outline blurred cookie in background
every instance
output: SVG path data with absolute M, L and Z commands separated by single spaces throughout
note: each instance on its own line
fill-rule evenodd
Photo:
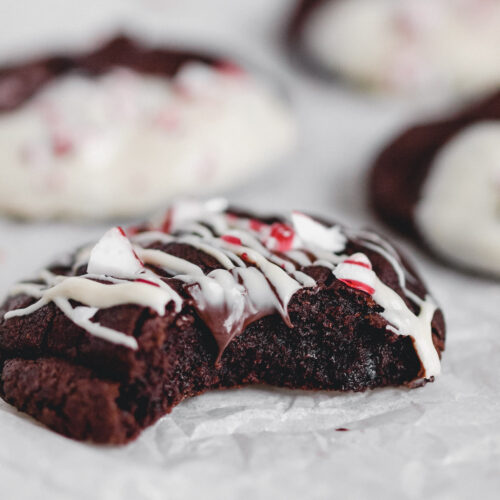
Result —
M 399 230 L 417 237 L 436 254 L 459 267 L 500 278 L 500 91 L 484 101 L 443 120 L 416 126 L 406 131 L 385 148 L 375 162 L 371 175 L 371 199 L 377 213 L 383 220 Z
M 288 102 L 272 88 L 272 83 L 232 62 L 172 47 L 154 48 L 122 36 L 87 54 L 57 55 L 0 68 L 0 171 L 3 180 L 0 184 L 0 210 L 16 216 L 31 218 L 71 217 L 100 218 L 135 215 L 155 209 L 173 196 L 212 192 L 243 182 L 293 149 L 295 137 L 295 121 Z
M 299 47 L 303 56 L 325 72 L 339 76 L 371 89 L 389 92 L 416 94 L 430 92 L 446 95 L 472 94 L 497 88 L 500 84 L 500 2 L 496 0 L 301 0 L 289 28 L 289 34 L 295 48 Z

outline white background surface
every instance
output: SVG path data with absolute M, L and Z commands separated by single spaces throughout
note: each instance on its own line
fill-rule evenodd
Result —
M 441 266 L 407 242 L 403 241 L 445 312 L 448 325 L 448 339 L 443 361 L 443 376 L 421 390 L 388 389 L 359 394 L 318 394 L 258 388 L 212 393 L 185 402 L 131 444 L 122 448 L 100 447 L 74 442 L 54 434 L 0 401 L 0 499 L 160 499 L 293 498 L 480 499 L 498 498 L 500 487 L 500 286 L 495 282 L 467 276 Z M 81 44 L 91 34 L 105 34 L 107 30 L 127 25 L 154 39 L 180 37 L 216 47 L 228 47 L 277 77 L 297 110 L 301 134 L 300 143 L 292 158 L 246 186 L 225 194 L 234 202 L 272 210 L 308 209 L 352 224 L 378 226 L 367 209 L 364 184 L 366 168 L 374 152 L 397 130 L 431 108 L 428 103 L 369 96 L 312 78 L 288 61 L 279 42 L 279 31 L 292 0 L 172 0 L 2 1 L 0 5 L 0 58 L 53 46 Z M 0 218 L 0 295 L 4 295 L 13 281 L 27 276 L 63 250 L 101 235 L 106 225 L 58 223 L 27 224 Z M 334 430 L 339 427 L 349 428 L 349 433 Z

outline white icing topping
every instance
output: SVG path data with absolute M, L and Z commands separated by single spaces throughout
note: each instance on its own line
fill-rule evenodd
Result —
M 475 92 L 485 91 L 500 84 L 499 46 L 500 42 L 500 1 L 492 0 L 337 0 L 320 5 L 310 17 L 304 33 L 304 40 L 309 53 L 324 67 L 335 72 L 339 72 L 365 84 L 387 89 L 409 91 L 423 91 L 431 89 L 440 91 Z
M 416 208 L 415 219 L 421 233 L 433 250 L 452 262 L 464 267 L 479 271 L 500 276 L 500 122 L 484 122 L 468 127 L 446 144 L 436 157 L 423 187 L 421 198 Z
M 39 299 L 37 302 L 25 308 L 7 312 L 4 319 L 30 314 L 52 301 L 74 323 L 99 338 L 137 350 L 137 342 L 134 338 L 91 321 L 97 310 L 125 304 L 136 304 L 151 308 L 160 315 L 164 315 L 166 305 L 177 298 L 174 291 L 143 282 L 128 282 L 109 284 L 104 284 L 85 277 L 67 277 L 57 280 L 55 276 L 45 272 L 41 277 L 46 283 L 41 285 L 30 285 L 23 289 L 23 285 L 17 287 L 11 293 L 25 293 Z M 70 299 L 86 305 L 86 307 L 74 307 L 69 303 Z M 101 280 L 108 280 L 104 275 Z
M 183 301 L 157 269 L 182 282 L 201 318 L 212 331 L 222 353 L 227 344 L 252 321 L 269 314 L 279 313 L 288 326 L 293 326 L 288 315 L 288 305 L 295 293 L 304 288 L 315 288 L 317 284 L 313 278 L 302 271 L 301 267 L 320 265 L 331 269 L 334 275 L 348 286 L 370 294 L 383 309 L 382 315 L 390 325 L 386 327 L 397 335 L 411 335 L 424 370 L 424 377 L 429 378 L 439 373 L 439 357 L 433 345 L 431 323 L 436 307 L 430 296 L 423 300 L 406 288 L 406 277 L 395 251 L 388 243 L 365 231 L 347 231 L 338 226 L 329 227 L 297 212 L 292 216 L 293 226 L 282 221 L 269 224 L 224 212 L 222 203 L 216 211 L 214 203 L 193 205 L 190 201 L 190 208 L 177 205 L 171 208 L 164 220 L 155 220 L 150 231 L 142 232 L 128 239 L 119 228 L 112 229 L 90 250 L 82 250 L 77 254 L 78 269 L 86 259 L 88 274 L 81 276 L 55 276 L 47 271 L 42 274 L 42 284 L 20 284 L 12 290 L 13 294 L 25 293 L 38 300 L 24 309 L 7 312 L 5 319 L 30 314 L 51 301 L 72 321 L 95 336 L 133 348 L 138 348 L 135 339 L 92 322 L 97 310 L 124 304 L 137 304 L 149 308 L 160 316 L 165 314 L 167 305 L 173 300 L 176 312 L 181 310 Z M 368 244 L 393 266 L 405 296 L 421 310 L 416 316 L 402 298 L 379 279 L 372 269 L 367 256 L 359 253 L 351 256 L 339 255 L 345 248 L 348 236 L 363 245 Z M 144 247 L 153 243 L 167 245 L 173 243 L 187 244 L 215 259 L 222 267 L 206 273 L 200 266 L 159 249 Z M 165 234 L 157 229 L 164 226 L 175 227 L 174 234 Z M 75 307 L 70 304 L 70 299 L 82 304 Z M 192 213 L 196 220 L 190 220 L 186 213 Z
M 441 372 L 440 360 L 432 339 L 432 330 L 430 325 L 437 307 L 431 297 L 427 296 L 425 300 L 417 299 L 417 304 L 420 308 L 419 314 L 415 315 L 408 307 L 403 299 L 396 292 L 381 281 L 372 269 L 369 259 L 363 254 L 355 254 L 348 257 L 333 270 L 333 274 L 342 281 L 351 281 L 350 286 L 370 293 L 377 304 L 385 308 L 381 314 L 389 323 L 388 329 L 399 335 L 411 336 L 414 342 L 415 347 L 425 372 L 424 378 L 429 378 L 437 375 Z M 417 297 L 412 293 L 413 298 Z
M 2 181 L 0 185 L 0 208 L 28 217 L 83 216 L 98 218 L 120 215 L 132 215 L 162 206 L 168 198 L 176 195 L 220 190 L 245 179 L 271 164 L 290 149 L 295 137 L 294 119 L 288 106 L 257 77 L 242 71 L 238 73 L 196 63 L 186 63 L 173 79 L 145 75 L 121 68 L 93 77 L 72 73 L 50 82 L 18 109 L 0 114 L 0 161 L 2 165 Z

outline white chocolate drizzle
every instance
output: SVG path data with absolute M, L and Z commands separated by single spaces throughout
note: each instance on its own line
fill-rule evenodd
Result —
M 267 315 L 278 313 L 289 327 L 293 326 L 288 313 L 289 300 L 300 290 L 317 288 L 317 282 L 304 271 L 309 266 L 324 266 L 348 286 L 369 294 L 383 309 L 381 316 L 388 321 L 387 329 L 398 335 L 411 336 L 422 365 L 425 379 L 437 375 L 440 370 L 439 356 L 433 344 L 431 323 L 437 307 L 431 297 L 420 298 L 406 287 L 407 276 L 414 280 L 405 270 L 396 251 L 384 240 L 366 231 L 349 231 L 337 225 L 329 226 L 295 211 L 290 222 L 267 223 L 227 212 L 225 204 L 212 202 L 208 205 L 190 203 L 188 209 L 182 205 L 174 205 L 162 220 L 156 220 L 139 232 L 131 227 L 128 238 L 120 227 L 111 229 L 95 246 L 78 251 L 71 273 L 87 264 L 87 274 L 57 276 L 47 271 L 42 272 L 39 283 L 24 283 L 13 288 L 10 294 L 25 294 L 38 300 L 26 308 L 6 312 L 5 319 L 28 315 L 52 301 L 73 322 L 92 335 L 134 349 L 139 348 L 135 338 L 98 324 L 93 319 L 98 310 L 126 304 L 134 304 L 147 307 L 160 316 L 165 315 L 167 306 L 172 302 L 177 313 L 188 303 L 172 288 L 172 278 L 181 282 L 191 304 L 214 335 L 221 355 L 227 345 L 252 322 Z M 349 256 L 343 254 L 349 239 L 379 254 L 393 267 L 405 296 L 420 309 L 416 315 L 402 297 L 379 279 L 366 255 L 359 253 Z M 173 254 L 168 246 L 173 244 L 189 245 L 216 262 L 221 267 L 205 272 L 201 266 Z M 76 307 L 70 301 L 78 302 Z
M 423 300 L 405 288 L 405 293 L 419 306 L 420 310 L 418 314 L 414 314 L 408 307 L 402 297 L 380 280 L 373 270 L 370 262 L 366 255 L 359 253 L 348 257 L 335 268 L 333 272 L 336 277 L 350 286 L 370 293 L 377 304 L 385 308 L 381 314 L 389 323 L 387 329 L 397 334 L 412 337 L 417 353 L 425 370 L 425 378 L 440 374 L 440 360 L 433 343 L 431 323 L 437 307 L 432 298 L 428 296 Z

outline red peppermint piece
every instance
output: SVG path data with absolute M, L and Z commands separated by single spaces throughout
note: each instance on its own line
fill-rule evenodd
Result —
M 270 236 L 272 249 L 280 251 L 289 251 L 292 247 L 295 234 L 292 228 L 286 224 L 282 223 L 272 223 L 270 231 Z
M 245 70 L 238 65 L 230 61 L 221 61 L 216 65 L 216 69 L 220 72 L 227 75 L 240 77 L 245 75 Z
M 133 256 L 135 257 L 135 258 L 139 263 L 141 267 L 144 267 L 144 265 L 142 261 L 138 256 L 135 251 L 135 250 L 132 249 Z M 127 236 L 124 230 L 121 226 L 117 226 L 117 229 L 122 236 L 126 238 L 127 238 Z
M 355 265 L 366 268 L 371 270 L 372 268 L 371 263 L 367 262 L 364 262 L 352 259 L 348 259 L 343 261 L 344 264 L 348 264 Z
M 226 242 L 235 245 L 242 245 L 242 244 L 241 240 L 237 237 L 229 235 L 225 235 L 221 236 L 221 239 Z
M 341 282 L 352 288 L 362 291 L 371 295 L 375 294 L 375 289 L 365 283 L 356 280 L 346 279 L 340 279 Z
M 255 231 L 260 231 L 267 226 L 266 224 L 256 219 L 250 219 L 249 223 L 250 229 L 254 230 Z
M 168 234 L 170 231 L 172 226 L 173 218 L 173 210 L 171 207 L 167 212 L 165 218 L 162 223 L 160 228 L 160 232 L 161 231 Z
M 52 139 L 52 149 L 55 156 L 63 156 L 69 153 L 73 150 L 74 145 L 70 138 L 61 134 L 55 134 Z
M 189 88 L 182 82 L 177 81 L 173 83 L 173 88 L 174 92 L 178 94 L 180 98 L 190 99 L 193 97 L 193 93 L 190 88 Z
M 127 229 L 127 233 L 131 236 L 137 235 L 140 231 L 140 227 L 138 226 L 129 226 Z
M 145 279 L 139 278 L 140 279 L 136 279 L 135 282 L 138 282 L 146 284 L 157 287 L 158 287 L 159 289 L 160 285 L 151 281 Z
M 133 254 L 135 258 L 139 263 L 141 267 L 144 267 L 144 264 L 135 251 L 136 250 L 132 250 Z
M 169 131 L 175 130 L 179 127 L 180 123 L 180 118 L 177 112 L 170 110 L 165 110 L 158 115 L 155 120 L 155 124 Z

